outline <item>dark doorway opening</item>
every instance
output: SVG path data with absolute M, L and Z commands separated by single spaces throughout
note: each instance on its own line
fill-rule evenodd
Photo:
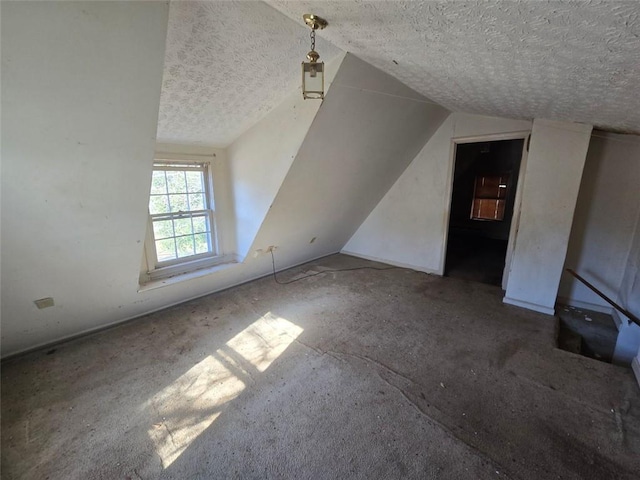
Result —
M 456 144 L 455 164 L 444 275 L 501 286 L 514 207 L 517 182 L 521 163 L 524 139 L 515 139 L 474 143 Z

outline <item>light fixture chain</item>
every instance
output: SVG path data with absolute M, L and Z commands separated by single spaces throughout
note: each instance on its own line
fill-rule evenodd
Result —
M 315 49 L 315 29 L 312 29 L 310 34 L 311 42 L 311 50 L 314 51 Z

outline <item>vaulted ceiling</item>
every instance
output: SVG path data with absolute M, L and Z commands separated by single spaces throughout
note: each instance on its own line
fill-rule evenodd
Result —
M 301 78 L 301 64 L 310 48 L 309 29 L 302 20 L 295 22 L 262 1 L 215 0 L 206 2 L 171 1 L 159 117 L 158 140 L 162 142 L 226 146 L 263 117 L 299 86 Z M 341 53 L 337 48 L 319 38 L 316 45 L 325 62 Z
M 327 19 L 330 27 L 318 33 L 318 49 L 325 61 L 346 50 L 401 80 L 410 87 L 451 110 L 522 119 L 545 118 L 588 123 L 602 129 L 640 133 L 640 1 L 470 1 L 392 1 L 342 0 L 330 1 L 268 0 L 252 2 L 242 1 L 172 2 L 158 134 L 160 140 L 221 145 L 228 144 L 272 109 L 299 85 L 299 66 L 308 48 L 308 31 L 301 19 L 303 13 L 315 13 Z

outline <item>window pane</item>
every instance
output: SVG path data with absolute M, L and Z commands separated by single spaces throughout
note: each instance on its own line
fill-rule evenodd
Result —
M 505 198 L 509 177 L 507 176 L 478 176 L 476 180 L 476 188 L 475 197 L 486 198 Z
M 180 162 L 155 163 L 152 179 L 152 186 L 149 201 L 149 209 L 152 219 L 154 239 L 158 263 L 178 264 L 184 261 L 189 261 L 191 256 L 215 252 L 211 237 L 213 228 L 209 214 L 200 214 L 192 218 L 189 212 L 198 211 L 207 211 L 213 202 L 208 196 L 206 168 L 203 164 L 195 168 L 192 164 L 181 169 Z M 199 172 L 196 168 L 203 168 Z
M 189 194 L 189 202 L 191 210 L 204 210 L 205 208 L 204 193 L 200 193 L 198 194 Z
M 191 224 L 191 218 L 183 218 L 179 219 L 174 219 L 175 236 L 182 235 L 188 235 L 193 234 Z
M 154 238 L 157 240 L 165 238 L 174 236 L 173 225 L 171 220 L 162 220 L 158 221 L 154 221 L 153 224 L 154 234 Z
M 207 217 L 202 216 L 198 216 L 193 218 L 193 225 L 194 233 L 202 233 L 207 232 L 209 231 Z
M 194 255 L 195 253 L 194 251 L 193 238 L 192 234 L 187 236 L 181 237 L 176 238 L 176 242 L 178 254 L 178 258 Z
M 187 195 L 185 194 L 177 195 L 169 195 L 170 208 L 172 212 L 189 211 L 187 200 Z
M 169 239 L 159 240 L 155 242 L 156 246 L 156 250 L 158 261 L 161 262 L 176 259 L 175 248 L 175 240 L 172 238 Z
M 493 220 L 503 220 L 504 217 L 505 201 L 498 199 L 474 199 L 472 218 L 476 219 Z
M 198 234 L 194 235 L 195 239 L 195 245 L 197 254 L 210 252 L 211 250 L 209 246 L 210 242 L 209 241 L 209 234 L 202 233 L 204 234 Z
M 203 172 L 186 172 L 187 190 L 192 193 L 204 192 Z
M 164 171 L 153 171 L 152 181 L 151 194 L 161 194 L 166 193 L 166 185 Z
M 165 195 L 151 195 L 150 199 L 149 208 L 150 214 L 166 213 L 170 212 L 169 208 L 168 197 Z
M 476 182 L 474 198 L 472 208 L 471 218 L 478 220 L 493 220 L 500 221 L 504 219 L 505 204 L 505 200 L 509 179 L 509 175 L 500 175 L 488 176 L 480 175 L 476 177 Z
M 166 172 L 168 188 L 169 193 L 186 193 L 185 174 L 183 171 L 168 171 Z

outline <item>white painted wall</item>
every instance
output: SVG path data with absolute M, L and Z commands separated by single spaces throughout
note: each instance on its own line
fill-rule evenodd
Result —
M 271 245 L 278 245 L 277 256 L 295 263 L 305 259 L 339 251 L 405 169 L 431 135 L 435 132 L 450 112 L 413 91 L 395 79 L 352 55 L 347 55 L 335 79 L 329 96 L 318 113 L 291 169 L 286 177 L 252 249 L 256 250 Z
M 3 107 L 2 356 L 8 355 L 111 325 L 268 274 L 271 270 L 270 255 L 248 256 L 244 261 L 157 288 L 137 289 L 146 223 L 162 65 L 166 5 L 155 3 L 72 4 L 40 10 L 25 2 L 2 17 L 14 27 L 3 31 L 3 60 L 12 59 L 14 69 L 9 75 L 3 63 L 2 97 L 16 99 Z M 278 161 L 285 180 L 270 178 L 271 189 L 255 212 L 272 209 L 259 227 L 257 245 L 275 245 L 279 269 L 338 251 L 448 113 L 388 76 L 353 57 L 346 64 L 346 79 L 353 77 L 354 68 L 367 79 L 367 87 L 379 92 L 363 91 L 361 85 L 345 79 L 339 88 L 332 86 L 298 152 L 292 147 L 274 148 L 272 124 L 294 128 L 290 117 L 277 110 L 251 133 L 254 142 L 242 181 L 254 186 L 263 180 L 254 170 L 266 172 Z M 38 311 L 32 300 L 53 295 L 56 306 Z M 70 56 L 66 70 L 56 68 L 62 54 Z M 309 247 L 309 232 L 321 232 L 316 242 Z M 101 54 L 113 60 L 101 69 Z M 104 29 L 92 24 L 94 17 L 106 23 Z M 295 160 L 289 169 L 287 165 L 292 150 Z M 228 174 L 238 180 L 241 169 Z M 80 21 L 81 32 L 69 26 Z M 76 101 L 74 94 L 81 95 L 86 103 Z M 94 56 L 81 55 L 86 47 Z M 229 166 L 238 158 L 228 158 Z M 57 109 L 47 108 L 52 101 Z
M 635 228 L 628 255 L 624 275 L 621 283 L 617 300 L 623 306 L 632 313 L 640 318 L 640 208 L 635 223 Z M 640 200 L 637 196 L 635 206 L 640 205 Z M 636 195 L 638 195 L 638 184 L 636 184 Z
M 525 169 L 519 227 L 504 302 L 550 314 L 554 314 L 554 307 L 566 254 L 569 237 L 592 127 L 587 125 L 536 119 L 533 126 L 527 164 Z
M 429 272 L 440 273 L 444 261 L 445 241 L 449 212 L 451 183 L 453 167 L 452 161 L 452 138 L 498 134 L 531 130 L 531 122 L 459 113 L 452 113 L 423 147 L 415 158 L 347 243 L 342 251 L 354 255 Z
M 612 359 L 613 363 L 627 366 L 631 365 L 633 368 L 639 383 L 640 383 L 640 373 L 638 370 L 638 365 L 640 361 L 640 327 L 634 323 L 628 323 L 625 316 L 616 312 L 613 314 L 622 320 L 618 324 L 618 335 Z
M 616 300 L 619 304 L 638 317 L 640 317 L 640 215 L 638 215 L 622 281 L 619 290 L 619 294 Z M 640 326 L 633 323 L 629 325 L 626 316 L 617 313 L 619 333 L 614 354 L 614 361 L 624 364 L 631 364 L 637 380 L 640 385 Z
M 640 316 L 640 187 L 640 136 L 594 132 L 590 142 L 571 233 L 565 267 L 574 269 L 619 304 L 633 313 Z M 625 316 L 613 310 L 611 306 L 581 283 L 564 272 L 560 286 L 558 300 L 568 304 L 613 314 L 619 333 L 613 358 L 614 362 L 628 365 L 635 358 L 633 365 L 640 384 L 640 327 L 633 324 L 629 325 Z
M 590 142 L 572 227 L 565 266 L 575 270 L 593 283 L 615 301 L 621 288 L 628 262 L 637 219 L 640 214 L 640 137 L 631 135 L 619 135 L 594 131 Z M 581 283 L 564 272 L 559 291 L 559 300 L 572 305 L 610 313 L 611 306 Z
M 323 102 L 317 101 L 303 100 L 301 90 L 297 89 L 266 117 L 234 141 L 227 151 L 232 192 L 232 204 L 235 220 L 236 253 L 241 260 L 246 256 L 267 213 L 308 132 L 311 125 Z M 344 58 L 343 54 L 325 65 L 325 79 L 327 96 L 334 78 Z
M 2 2 L 2 253 L 2 355 L 86 329 L 122 316 L 120 309 L 136 289 L 144 235 L 162 75 L 168 11 L 167 2 Z M 32 301 L 44 297 L 53 297 L 56 306 L 39 311 Z

